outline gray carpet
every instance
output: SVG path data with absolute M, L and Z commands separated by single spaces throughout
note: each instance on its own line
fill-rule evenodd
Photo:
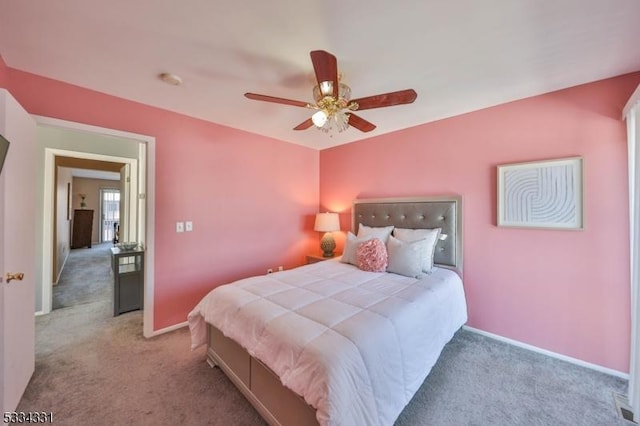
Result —
M 18 411 L 53 411 L 55 425 L 203 425 L 251 425 L 262 424 L 259 416 L 219 369 L 211 369 L 206 363 L 204 350 L 190 352 L 188 330 L 183 329 L 151 339 L 142 337 L 142 313 L 138 311 L 112 317 L 112 306 L 110 302 L 97 302 L 59 310 L 37 319 L 36 370 L 18 407 Z
M 397 425 L 532 425 L 629 426 L 629 423 L 617 417 L 612 393 L 627 393 L 627 381 L 526 350 L 461 329 L 446 347 L 427 379 L 398 419 Z
M 114 245 L 110 243 L 104 243 L 88 248 L 80 248 L 71 250 L 59 279 L 58 284 L 53 287 L 53 309 L 58 309 L 88 303 L 112 299 L 113 285 L 113 278 L 110 274 L 111 266 L 109 249 Z
M 36 371 L 19 406 L 18 411 L 52 411 L 56 425 L 125 425 L 265 425 L 256 412 L 219 369 L 210 369 L 206 363 L 204 347 L 191 353 L 188 330 L 185 328 L 150 339 L 142 338 L 142 315 L 140 311 L 113 317 L 111 299 L 56 310 L 51 314 L 37 318 Z M 616 416 L 612 392 L 626 393 L 626 381 L 518 348 L 461 329 L 448 345 L 428 378 L 398 419 L 397 425 L 562 425 L 601 426 L 630 425 Z

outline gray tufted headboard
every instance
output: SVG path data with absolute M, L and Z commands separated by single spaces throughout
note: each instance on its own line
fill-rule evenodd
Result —
M 434 263 L 439 266 L 455 270 L 462 278 L 462 196 L 435 196 L 433 197 L 374 199 L 365 199 L 355 200 L 352 211 L 352 231 L 357 234 L 359 224 L 376 227 L 393 225 L 399 228 L 423 229 L 442 228 L 442 233 L 447 235 L 447 239 L 438 241 L 435 254 Z

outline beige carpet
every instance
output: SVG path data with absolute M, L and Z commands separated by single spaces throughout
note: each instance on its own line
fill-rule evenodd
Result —
M 204 349 L 192 353 L 189 348 L 189 337 L 187 328 L 151 339 L 142 337 L 142 312 L 129 313 L 113 318 L 111 302 L 98 302 L 57 310 L 45 317 L 37 317 L 36 371 L 18 408 L 19 411 L 53 411 L 55 424 L 64 425 L 258 425 L 263 423 L 259 416 L 219 369 L 212 369 L 206 364 Z
M 137 312 L 111 317 L 111 303 L 101 302 L 56 310 L 52 314 L 37 319 L 37 342 L 36 371 L 19 406 L 19 411 L 53 411 L 56 425 L 263 425 L 261 418 L 219 369 L 210 369 L 206 363 L 204 349 L 191 353 L 188 330 L 185 328 L 150 339 L 142 338 L 142 314 Z M 627 424 L 616 417 L 611 392 L 626 392 L 625 381 L 504 344 L 461 330 L 446 348 L 428 379 L 398 419 L 398 425 L 589 425 L 598 426 Z
M 53 412 L 55 425 L 264 425 L 262 419 L 219 369 L 212 369 L 206 364 L 204 348 L 191 353 L 188 328 L 182 329 L 150 339 L 142 337 L 142 315 L 140 311 L 112 317 L 112 300 L 104 299 L 61 309 L 36 319 L 36 371 L 17 410 Z M 461 329 L 447 346 L 432 372 L 397 421 L 398 426 L 410 425 L 552 425 L 611 426 L 628 424 L 616 416 L 611 392 L 626 393 L 626 381 L 505 344 Z
M 54 302 L 56 309 L 51 314 L 36 318 L 36 370 L 19 406 L 18 411 L 38 411 L 53 412 L 54 424 L 65 425 L 226 425 L 230 424 L 247 425 L 264 424 L 259 416 L 220 370 L 210 368 L 206 363 L 204 349 L 191 353 L 188 332 L 186 328 L 152 339 L 142 337 L 142 311 L 112 317 L 113 278 L 110 274 L 110 242 L 84 249 L 72 250 L 61 276 L 60 284 L 54 288 Z

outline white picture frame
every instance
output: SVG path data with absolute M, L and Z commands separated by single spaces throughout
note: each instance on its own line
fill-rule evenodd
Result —
M 584 230 L 583 157 L 570 157 L 558 159 L 507 164 L 497 166 L 497 227 L 507 227 L 571 230 Z

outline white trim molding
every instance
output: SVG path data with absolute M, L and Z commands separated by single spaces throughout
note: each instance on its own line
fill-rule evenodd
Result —
M 146 183 L 146 193 L 137 195 L 139 209 L 141 204 L 145 206 L 139 211 L 145 211 L 146 224 L 140 235 L 144 237 L 145 251 L 144 304 L 147 308 L 143 310 L 143 335 L 148 338 L 154 336 L 154 319 L 155 249 L 155 137 L 58 119 L 36 115 L 32 115 L 38 125 L 56 127 L 71 130 L 81 131 L 123 138 L 139 144 L 139 157 L 138 178 L 145 177 L 141 182 Z M 52 275 L 51 257 L 43 256 L 43 275 Z M 51 309 L 50 295 L 48 299 L 43 298 L 43 308 L 42 313 L 48 313 Z M 49 205 L 52 206 L 52 196 L 45 191 L 45 217 Z M 53 171 L 53 156 L 45 156 L 45 168 L 50 167 Z M 103 159 L 108 156 L 101 156 L 97 154 L 81 153 L 91 156 L 95 159 Z M 51 250 L 52 241 L 42 243 L 45 250 Z M 45 218 L 45 238 L 47 226 L 51 227 Z
M 153 336 L 157 336 L 163 334 L 177 330 L 188 326 L 188 321 L 184 321 L 184 322 L 179 323 L 165 328 L 153 331 Z
M 640 103 L 640 84 L 633 93 L 625 105 L 623 109 L 622 120 L 626 119 L 629 115 L 634 107 Z
M 624 379 L 629 379 L 629 374 L 591 363 L 575 358 L 560 354 L 525 343 L 498 335 L 465 325 L 463 329 L 474 333 L 500 341 L 508 344 L 541 354 L 567 362 L 576 365 L 594 370 L 603 373 Z
M 634 416 L 640 416 L 640 346 L 640 297 L 640 260 L 637 256 L 640 252 L 640 86 L 638 86 L 624 108 L 624 115 L 627 125 L 628 167 L 629 189 L 630 263 L 630 317 L 631 323 L 630 376 L 628 388 L 628 402 Z
M 55 156 L 61 156 L 122 163 L 128 164 L 133 168 L 137 169 L 138 160 L 134 158 L 118 157 L 92 153 L 73 151 L 51 148 L 45 148 L 44 190 L 43 232 L 42 247 L 43 258 L 42 261 L 43 268 L 42 273 L 42 312 L 49 313 L 52 309 L 52 288 L 51 283 L 54 282 L 52 261 L 53 257 L 53 227 L 54 196 L 55 190 L 53 177 L 55 172 Z M 135 209 L 135 206 L 130 206 Z

